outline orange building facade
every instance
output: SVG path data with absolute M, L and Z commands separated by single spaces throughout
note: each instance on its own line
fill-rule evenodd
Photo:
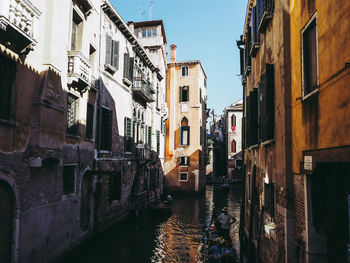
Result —
M 165 172 L 165 184 L 168 191 L 193 192 L 199 192 L 205 190 L 205 180 L 206 166 L 205 162 L 206 150 L 206 83 L 207 76 L 201 63 L 199 60 L 178 62 L 176 60 L 176 45 L 171 45 L 171 61 L 168 65 L 167 78 L 167 93 L 166 98 L 169 111 L 169 118 L 167 122 L 166 153 Z

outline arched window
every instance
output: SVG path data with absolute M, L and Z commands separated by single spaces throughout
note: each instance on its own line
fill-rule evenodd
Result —
M 180 145 L 189 145 L 190 133 L 190 128 L 188 124 L 188 120 L 185 116 L 181 121 L 180 134 Z
M 236 151 L 236 141 L 234 140 L 232 140 L 231 145 L 231 153 L 235 153 Z
M 236 117 L 233 113 L 231 116 L 231 127 L 232 131 L 235 131 L 236 127 Z

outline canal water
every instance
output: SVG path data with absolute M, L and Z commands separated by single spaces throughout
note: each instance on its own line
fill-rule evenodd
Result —
M 238 252 L 239 252 L 239 239 L 238 235 L 241 192 L 241 184 L 230 185 L 230 190 L 223 190 L 217 187 L 211 185 L 206 187 L 205 194 L 196 196 L 180 195 L 173 196 L 173 210 L 172 215 L 165 217 L 154 216 L 146 214 L 136 220 L 129 221 L 110 229 L 105 233 L 97 237 L 93 242 L 84 245 L 70 253 L 69 258 L 64 258 L 64 263 L 70 262 L 79 263 L 179 263 L 189 262 L 197 263 L 200 259 L 200 253 L 198 249 L 201 243 L 203 231 L 204 227 L 209 224 L 212 216 L 213 210 L 220 211 L 224 206 L 228 207 L 228 212 L 236 217 L 237 221 L 231 226 L 231 236 Z

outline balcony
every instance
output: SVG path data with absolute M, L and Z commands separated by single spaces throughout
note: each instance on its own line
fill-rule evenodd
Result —
M 84 57 L 82 53 L 78 51 L 68 51 L 68 84 L 69 84 L 76 88 L 80 91 L 83 91 L 89 87 L 91 83 L 92 73 L 92 68 L 90 64 L 88 58 Z
M 42 13 L 28 0 L 0 0 L 0 42 L 18 54 L 28 54 L 31 49 L 32 51 L 37 42 L 39 17 Z
M 148 81 L 143 77 L 134 77 L 134 83 L 132 89 L 134 96 L 138 97 L 146 102 L 154 102 L 154 98 L 153 97 L 154 91 L 151 86 L 151 83 Z
M 262 33 L 265 31 L 266 27 L 273 16 L 274 4 L 274 0 L 257 0 L 257 4 L 256 5 L 257 9 L 258 27 L 258 31 Z
M 161 106 L 161 115 L 164 119 L 168 119 L 168 109 L 166 101 L 165 103 L 162 103 Z

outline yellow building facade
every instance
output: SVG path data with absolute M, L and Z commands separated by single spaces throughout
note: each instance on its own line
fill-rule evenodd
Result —
M 347 245 L 349 241 L 349 211 L 348 203 L 350 188 L 350 91 L 350 1 L 346 0 L 335 1 L 331 0 L 318 0 L 300 1 L 290 0 L 291 73 L 292 161 L 292 168 L 295 191 L 296 235 L 297 251 L 299 262 L 347 262 Z

